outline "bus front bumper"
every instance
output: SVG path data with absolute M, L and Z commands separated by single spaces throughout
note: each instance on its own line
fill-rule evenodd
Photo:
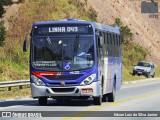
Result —
M 38 86 L 33 83 L 31 83 L 31 88 L 32 96 L 33 98 L 46 97 L 77 97 L 86 96 L 91 97 L 89 96 L 95 97 L 100 95 L 101 93 L 100 86 L 100 82 L 98 81 L 99 82 L 94 82 L 89 85 L 83 86 L 78 86 L 56 87 L 39 86 Z

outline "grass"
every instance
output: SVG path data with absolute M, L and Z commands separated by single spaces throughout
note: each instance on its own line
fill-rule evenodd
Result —
M 159 77 L 160 79 L 160 68 L 158 67 L 156 67 L 155 70 L 155 77 Z
M 0 47 L 0 81 L 15 80 L 24 79 L 28 79 L 29 77 L 29 50 L 27 53 L 23 53 L 22 48 L 24 40 L 27 32 L 28 34 L 31 30 L 32 24 L 37 21 L 49 21 L 62 19 L 71 18 L 75 18 L 87 20 L 94 21 L 96 20 L 97 14 L 93 9 L 86 10 L 84 4 L 79 1 L 81 0 L 23 0 L 23 3 L 19 9 L 18 15 L 13 16 L 12 15 L 8 21 L 10 22 L 10 27 L 7 32 L 4 46 Z
M 128 81 L 138 80 L 142 79 L 146 79 L 146 77 L 144 76 L 133 76 L 132 73 L 133 68 L 135 64 L 137 64 L 138 61 L 143 61 L 141 60 L 148 61 L 146 60 L 146 56 L 148 53 L 149 52 L 142 47 L 132 41 L 133 40 L 127 41 L 129 40 L 125 41 L 124 42 L 122 46 L 123 65 L 122 70 L 123 71 L 122 74 L 123 82 Z M 155 69 L 155 77 L 160 77 L 160 68 L 157 66 Z
M 24 88 L 26 89 L 17 90 L 17 89 L 10 91 L 0 91 L 1 96 L 0 94 L 0 100 L 12 98 L 18 98 L 16 99 L 22 98 L 28 96 L 30 97 L 31 96 L 31 92 L 30 88 Z
M 144 76 L 136 76 L 138 75 L 133 76 L 132 74 L 133 66 L 129 66 L 125 67 L 124 64 L 122 69 L 123 71 L 122 75 L 123 73 L 122 77 L 123 79 L 122 80 L 123 82 L 127 82 L 137 80 L 146 79 L 146 77 Z M 160 68 L 156 67 L 155 70 L 155 78 L 160 78 Z
M 123 38 L 122 51 L 123 66 L 122 71 L 123 71 L 122 74 L 123 82 L 128 81 L 138 80 L 146 78 L 143 76 L 132 76 L 132 72 L 133 68 L 134 65 L 138 63 L 136 62 L 143 61 L 141 60 L 147 61 L 146 58 L 147 54 L 149 53 L 148 50 L 144 49 L 143 47 L 138 44 L 134 42 L 133 41 L 134 35 L 128 26 L 126 26 L 121 22 L 120 18 L 116 18 L 115 21 L 116 24 L 119 25 L 120 31 Z M 156 77 L 160 77 L 160 68 L 156 67 Z

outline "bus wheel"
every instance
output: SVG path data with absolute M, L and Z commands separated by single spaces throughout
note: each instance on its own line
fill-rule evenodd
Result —
M 111 92 L 113 93 L 109 93 L 107 94 L 108 102 L 114 102 L 115 100 L 115 92 Z
M 107 94 L 103 95 L 102 100 L 102 102 L 107 102 L 107 95 L 105 95 Z
M 98 97 L 94 97 L 93 99 L 93 103 L 96 105 L 101 105 L 102 101 L 102 97 L 100 96 Z
M 47 105 L 47 98 L 45 97 L 42 97 L 38 98 L 39 105 Z
M 109 93 L 107 94 L 108 102 L 114 102 L 115 100 L 115 83 L 114 86 L 112 93 Z

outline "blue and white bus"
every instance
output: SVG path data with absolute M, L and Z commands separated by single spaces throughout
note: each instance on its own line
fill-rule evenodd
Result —
M 67 20 L 62 20 L 46 22 L 35 22 L 32 27 L 31 35 L 30 48 L 30 75 L 31 89 L 32 97 L 38 99 L 40 105 L 47 105 L 47 98 L 52 98 L 58 101 L 76 99 L 84 99 L 93 98 L 93 103 L 96 105 L 101 105 L 102 102 L 115 102 L 115 92 L 120 89 L 122 81 L 122 66 L 121 41 L 120 32 L 117 26 L 113 27 L 106 25 L 94 22 L 87 21 L 75 19 L 65 19 Z M 23 50 L 27 52 L 27 46 L 28 42 L 25 39 Z

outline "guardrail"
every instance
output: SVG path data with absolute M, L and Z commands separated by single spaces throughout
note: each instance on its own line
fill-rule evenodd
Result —
M 30 87 L 30 83 L 29 80 L 18 80 L 16 81 L 12 81 L 0 82 L 0 91 L 7 91 L 5 90 L 11 91 L 13 88 L 15 90 L 16 89 L 20 90 L 18 89 L 29 88 Z

